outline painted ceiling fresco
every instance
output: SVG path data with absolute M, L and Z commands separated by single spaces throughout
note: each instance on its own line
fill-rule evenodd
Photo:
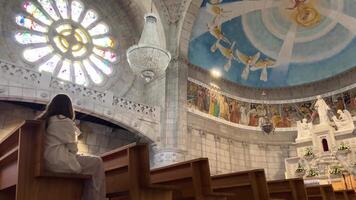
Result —
M 200 12 L 195 23 L 189 47 L 189 59 L 191 63 L 208 70 L 217 69 L 222 72 L 223 78 L 246 86 L 272 88 L 277 87 L 285 87 L 318 81 L 338 74 L 356 66 L 356 0 L 204 0 L 201 6 Z

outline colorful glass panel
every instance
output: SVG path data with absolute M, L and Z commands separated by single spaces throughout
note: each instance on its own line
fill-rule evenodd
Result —
M 84 9 L 84 5 L 81 2 L 77 1 L 72 1 L 71 6 L 71 17 L 73 21 L 78 22 L 82 13 Z
M 56 21 L 59 20 L 59 17 L 53 7 L 50 0 L 38 0 L 38 1 L 41 5 L 42 7 L 52 19 Z
M 89 61 L 90 60 L 84 60 L 83 63 L 84 66 L 89 75 L 91 80 L 96 84 L 99 84 L 103 82 L 103 78 L 102 77 L 92 65 Z
M 114 40 L 112 38 L 108 37 L 101 37 L 103 38 L 93 39 L 93 44 L 101 47 L 108 48 L 113 48 L 115 44 L 114 45 Z
M 82 22 L 81 21 L 81 25 L 85 28 L 86 28 L 96 21 L 98 18 L 98 17 L 97 13 L 93 10 L 88 10 L 86 13 L 84 18 Z
M 53 48 L 50 46 L 44 46 L 46 47 L 33 48 L 25 49 L 23 53 L 24 58 L 28 61 L 31 62 L 35 62 L 39 60 L 45 56 L 53 52 Z
M 104 23 L 102 22 L 98 24 L 94 27 L 88 31 L 91 36 L 93 36 L 105 34 L 109 32 L 109 27 Z
M 44 63 L 39 66 L 39 72 L 45 71 L 48 72 L 53 73 L 61 58 L 61 56 L 59 55 L 54 55 L 53 57 L 48 60 Z
M 101 70 L 101 71 L 107 75 L 111 74 L 112 72 L 112 70 L 109 65 L 110 65 L 109 61 L 99 59 L 99 58 L 93 55 L 92 54 L 89 58 L 95 66 Z
M 113 52 L 109 50 L 103 50 L 96 47 L 94 47 L 93 50 L 94 53 L 99 56 L 105 59 L 110 61 L 111 62 L 115 62 L 117 59 L 116 53 Z
M 29 18 L 22 15 L 18 15 L 15 20 L 18 25 L 31 30 L 40 32 L 45 33 L 48 31 L 48 28 L 45 27 L 40 25 L 33 20 Z
M 24 1 L 26 2 L 23 5 L 24 9 L 35 18 L 41 22 L 47 25 L 51 25 L 53 21 L 43 14 L 41 10 L 35 6 L 32 2 L 28 1 Z
M 42 36 L 30 33 L 26 31 L 24 32 L 20 32 L 16 33 L 15 37 L 16 41 L 22 44 L 29 44 L 44 43 L 48 42 L 48 40 L 46 36 Z
M 81 64 L 80 62 L 74 62 L 73 67 L 74 67 L 75 79 L 75 83 L 81 85 L 87 85 L 87 81 Z
M 70 81 L 71 79 L 71 61 L 66 59 L 66 60 L 63 61 L 62 66 L 59 72 L 58 73 L 57 77 L 61 79 L 66 81 Z
M 63 19 L 67 19 L 69 18 L 68 13 L 68 4 L 67 0 L 56 0 L 55 3 L 56 1 L 56 5 L 58 10 L 60 14 Z

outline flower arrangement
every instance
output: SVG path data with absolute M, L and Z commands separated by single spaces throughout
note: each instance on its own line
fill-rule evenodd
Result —
M 319 174 L 316 169 L 310 169 L 308 172 L 307 177 L 315 177 L 319 175 Z
M 337 149 L 339 153 L 340 152 L 347 153 L 351 152 L 351 149 L 349 145 L 347 145 L 343 142 L 341 143 L 340 144 Z
M 308 159 L 312 159 L 316 156 L 315 155 L 313 152 L 312 147 L 307 147 L 305 150 L 304 158 Z
M 342 174 L 343 170 L 341 166 L 332 166 L 329 171 L 330 176 L 331 175 L 338 176 Z

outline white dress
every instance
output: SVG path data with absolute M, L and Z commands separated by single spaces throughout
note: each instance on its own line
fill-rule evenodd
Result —
M 89 155 L 85 155 L 77 154 L 78 151 L 76 133 L 77 128 L 72 120 L 60 115 L 58 116 L 53 116 L 48 119 L 48 123 L 47 130 L 44 157 L 47 170 L 55 172 L 68 173 L 75 173 L 88 174 L 92 176 L 92 179 L 86 182 L 83 193 L 82 200 L 106 200 L 105 185 L 105 175 L 103 163 L 100 157 Z

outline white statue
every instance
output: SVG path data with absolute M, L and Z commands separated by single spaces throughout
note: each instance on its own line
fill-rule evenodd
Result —
M 345 109 L 346 110 L 338 110 L 337 112 L 339 115 L 339 117 L 333 116 L 333 118 L 332 118 L 335 123 L 336 127 L 337 125 L 338 130 L 351 130 L 355 129 L 355 125 L 354 125 L 352 117 L 349 111 Z
M 318 94 L 316 104 L 315 102 L 314 107 L 317 111 L 319 116 L 320 122 L 320 124 L 328 124 L 330 122 L 328 116 L 328 112 L 330 109 L 330 108 L 322 98 L 320 95 L 319 96 Z
M 311 136 L 312 122 L 308 123 L 306 118 L 303 118 L 302 121 L 298 121 L 297 123 L 297 127 L 298 133 L 297 139 L 312 137 Z
M 248 125 L 249 123 L 249 118 L 246 107 L 242 105 L 240 108 L 241 117 L 240 119 L 240 123 L 244 125 Z

